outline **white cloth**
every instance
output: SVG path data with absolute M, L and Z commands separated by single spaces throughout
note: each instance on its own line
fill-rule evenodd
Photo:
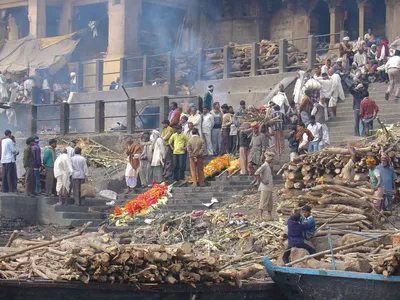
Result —
M 391 57 L 388 61 L 385 66 L 388 71 L 391 68 L 396 68 L 400 69 L 400 56 L 395 56 Z
M 72 167 L 71 160 L 68 155 L 69 154 L 64 153 L 57 157 L 57 158 L 54 163 L 54 176 L 57 180 L 56 190 L 58 194 L 58 195 L 62 194 L 64 190 L 68 191 L 70 187 L 70 176 L 72 175 L 73 171 Z
M 69 146 L 66 148 L 68 156 L 71 158 L 75 155 L 75 149 L 70 146 Z
M 322 131 L 322 125 L 319 123 L 317 122 L 313 125 L 310 123 L 307 128 L 311 132 L 314 137 L 314 141 L 315 141 L 319 140 L 320 134 L 321 129 Z
M 139 173 L 139 167 L 137 170 L 133 169 L 129 161 L 129 158 L 127 158 L 127 164 L 125 172 L 125 176 L 128 177 L 132 177 L 137 178 L 137 177 Z
M 208 112 L 205 116 L 203 113 L 202 118 L 202 131 L 203 133 L 207 133 L 211 134 L 212 130 L 212 129 L 214 126 L 214 117 Z
M 324 117 L 325 121 L 328 121 L 329 119 L 328 111 L 326 103 L 323 104 L 319 102 L 315 104 L 311 113 L 311 115 L 316 115 L 318 109 L 317 106 L 320 106 L 324 108 Z
M 50 85 L 49 84 L 48 79 L 44 79 L 43 82 L 42 88 L 43 90 L 48 89 L 50 89 Z
M 360 67 L 364 66 L 367 62 L 367 57 L 365 53 L 360 54 L 358 51 L 354 56 L 354 62 L 356 63 L 358 67 Z
M 382 60 L 386 58 L 386 50 L 387 46 L 385 45 L 383 45 L 381 49 L 381 54 L 379 58 L 377 59 L 381 61 Z
M 198 111 L 195 115 L 190 115 L 188 121 L 189 122 L 193 123 L 195 129 L 196 127 L 199 131 L 200 136 L 202 132 L 202 116 L 201 116 Z
M 205 146 L 204 154 L 212 156 L 213 154 L 212 136 L 212 135 L 211 131 L 210 133 L 203 133 L 203 138 Z
M 2 152 L 1 153 L 1 163 L 11 163 L 15 162 L 16 147 L 15 146 L 13 142 L 10 138 L 6 138 L 1 141 Z
M 75 179 L 85 179 L 87 176 L 88 178 L 88 169 L 87 162 L 85 158 L 78 154 L 75 154 L 71 159 L 73 171 L 72 178 Z
M 325 73 L 328 74 L 329 70 L 327 66 L 325 65 L 324 64 L 321 68 L 321 74 Z
M 323 98 L 330 98 L 332 89 L 333 82 L 330 78 L 325 80 L 323 79 L 318 79 L 318 80 L 321 84 L 322 87 L 320 91 L 320 97 Z
M 166 148 L 165 144 L 163 140 L 159 135 L 155 140 L 153 146 L 154 152 L 153 150 L 153 155 L 151 165 L 152 166 L 156 167 L 157 166 L 164 166 L 164 164 L 166 153 Z
M 300 70 L 298 73 L 299 73 L 299 77 L 296 82 L 293 95 L 294 95 L 294 102 L 299 105 L 300 105 L 302 101 L 303 91 L 302 91 L 305 72 Z
M 335 73 L 331 76 L 332 84 L 331 97 L 335 98 L 337 103 L 338 98 L 342 99 L 343 101 L 345 98 L 344 91 L 341 82 L 341 76 Z
M 0 74 L 0 100 L 4 99 L 2 98 L 7 98 L 8 100 L 8 94 L 6 78 L 3 74 Z
M 270 100 L 280 107 L 281 113 L 282 111 L 285 115 L 286 113 L 286 111 L 285 106 L 290 107 L 288 99 L 285 93 L 286 92 L 279 92 Z
M 325 145 L 329 145 L 330 143 L 329 131 L 327 125 L 325 124 L 321 124 L 322 128 L 322 135 L 323 133 L 322 141 L 324 144 Z

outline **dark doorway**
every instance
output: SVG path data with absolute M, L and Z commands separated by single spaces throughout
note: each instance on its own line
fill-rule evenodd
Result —
M 58 36 L 59 34 L 59 29 L 61 13 L 62 10 L 61 7 L 53 6 L 46 6 L 46 35 L 47 37 L 51 37 Z
M 312 11 L 310 21 L 310 34 L 315 35 L 320 35 L 329 34 L 330 32 L 330 17 L 329 8 L 327 4 L 324 0 L 319 0 L 314 10 Z
M 357 40 L 359 36 L 359 10 L 358 5 L 356 0 L 350 0 L 343 2 L 345 3 L 344 12 L 344 30 L 347 31 L 349 36 L 351 40 Z
M 28 9 L 28 6 L 18 7 L 7 9 L 6 16 L 6 21 L 11 14 L 14 17 L 15 21 L 18 26 L 19 30 L 19 38 L 21 38 L 25 37 L 29 35 L 29 29 Z
M 364 28 L 366 32 L 370 27 L 374 34 L 376 39 L 382 39 L 386 34 L 386 6 L 384 1 L 380 0 L 372 0 L 365 4 L 365 13 L 364 20 L 365 18 Z
M 100 3 L 96 4 L 92 4 L 74 7 L 74 12 L 72 24 L 72 28 L 73 32 L 78 31 L 83 31 L 83 36 L 74 53 L 74 59 L 79 60 L 87 60 L 99 58 L 102 58 L 107 51 L 108 45 L 109 22 L 108 17 L 108 10 L 107 3 Z M 91 21 L 95 22 L 96 32 L 95 36 L 93 31 L 89 28 L 89 24 Z

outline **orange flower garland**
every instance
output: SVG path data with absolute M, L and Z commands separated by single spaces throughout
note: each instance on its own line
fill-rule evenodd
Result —
M 214 159 L 208 163 L 206 167 L 204 167 L 204 171 L 205 177 L 209 178 L 214 176 L 221 172 L 227 168 L 228 168 L 230 163 L 231 158 L 232 157 L 228 154 L 221 156 Z
M 127 214 L 130 216 L 134 215 L 142 211 L 146 211 L 150 206 L 157 204 L 161 197 L 168 195 L 168 187 L 166 183 L 160 184 L 155 183 L 152 188 L 144 193 L 139 195 L 137 198 L 130 201 L 125 205 L 123 209 L 117 206 L 114 210 L 113 217 L 119 217 L 125 214 Z

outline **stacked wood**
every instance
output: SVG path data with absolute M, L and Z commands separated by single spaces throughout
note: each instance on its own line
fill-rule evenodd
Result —
M 197 256 L 192 253 L 190 243 L 181 243 L 173 245 L 160 245 L 140 244 L 122 245 L 117 242 L 111 234 L 91 233 L 66 239 L 62 238 L 52 242 L 33 242 L 34 246 L 27 248 L 25 243 L 19 243 L 23 246 L 17 247 L 18 240 L 14 241 L 9 248 L 2 248 L 0 254 L 2 262 L 0 266 L 0 278 L 7 279 L 32 279 L 38 277 L 57 281 L 68 280 L 79 280 L 85 283 L 91 281 L 104 282 L 135 283 L 166 283 L 170 284 L 181 283 L 193 285 L 200 282 L 216 283 L 226 281 L 219 273 L 219 258 L 212 256 Z
M 251 62 L 251 44 L 238 44 L 230 42 L 229 45 L 231 52 L 230 68 L 232 77 L 245 77 L 250 76 Z M 278 73 L 279 59 L 279 44 L 276 42 L 266 40 L 262 40 L 259 44 L 259 61 L 260 71 L 256 72 L 259 75 Z M 209 80 L 222 79 L 222 75 L 224 67 L 224 58 L 222 49 L 215 51 L 205 53 L 205 78 Z M 288 66 L 294 67 L 298 64 L 300 69 L 307 61 L 307 55 L 291 44 L 288 45 Z
M 176 89 L 178 94 L 191 95 L 194 85 L 197 80 L 198 68 L 198 53 L 195 51 L 191 52 L 178 53 L 175 57 L 175 79 Z
M 325 236 L 330 232 L 334 235 L 344 235 L 344 230 L 356 231 L 367 230 L 375 226 L 380 226 L 379 219 L 379 213 L 375 210 L 374 202 L 377 198 L 373 196 L 374 190 L 369 189 L 367 185 L 354 188 L 351 183 L 350 185 L 340 181 L 341 185 L 326 184 L 315 186 L 309 189 L 304 190 L 300 193 L 291 192 L 286 189 L 281 190 L 282 196 L 285 200 L 278 205 L 277 212 L 283 214 L 287 219 L 294 211 L 298 211 L 306 204 L 312 207 L 312 214 L 315 220 L 317 228 L 322 227 L 314 236 Z M 327 224 L 332 229 L 326 229 Z
M 365 185 L 368 178 L 368 171 L 366 163 L 367 157 L 373 157 L 379 163 L 382 149 L 388 154 L 392 161 L 396 173 L 400 176 L 400 147 L 395 143 L 371 143 L 365 147 L 355 148 L 356 153 L 356 161 L 352 160 L 348 148 L 326 148 L 319 152 L 309 153 L 301 155 L 292 162 L 285 164 L 280 171 L 284 180 L 286 181 L 285 185 L 287 189 L 294 188 L 302 189 L 303 187 L 309 188 L 321 183 L 328 182 L 340 184 L 341 181 L 346 182 L 351 182 L 355 185 Z

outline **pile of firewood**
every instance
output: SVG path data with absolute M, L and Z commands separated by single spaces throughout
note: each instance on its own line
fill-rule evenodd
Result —
M 303 191 L 302 192 L 294 190 L 290 191 L 285 189 L 281 191 L 284 200 L 278 205 L 277 212 L 282 214 L 287 218 L 295 211 L 299 211 L 301 207 L 307 204 L 312 207 L 312 215 L 314 216 L 317 227 L 322 227 L 316 232 L 315 236 L 326 236 L 329 232 L 333 235 L 344 235 L 344 230 L 356 231 L 367 230 L 371 228 L 380 226 L 380 220 L 383 216 L 375 207 L 375 201 L 381 200 L 373 196 L 374 191 L 368 183 L 347 183 L 337 180 L 324 181 L 324 185 L 319 185 Z M 330 225 L 330 230 L 325 226 Z
M 17 239 L 8 243 L 7 247 L 1 248 L 0 255 L 0 278 L 7 279 L 24 279 L 43 278 L 57 281 L 68 280 L 79 280 L 85 283 L 90 281 L 128 283 L 164 283 L 171 284 L 180 283 L 194 285 L 200 282 L 211 283 L 227 282 L 235 285 L 237 280 L 249 278 L 264 268 L 258 264 L 254 264 L 244 269 L 238 270 L 233 269 L 221 271 L 218 257 L 207 255 L 197 256 L 192 253 L 191 244 L 185 242 L 173 245 L 139 244 L 124 245 L 119 243 L 121 238 L 112 234 L 98 233 L 90 233 L 82 235 L 85 227 L 77 233 L 50 241 L 28 241 Z
M 294 188 L 297 189 L 307 188 L 317 185 L 322 176 L 329 179 L 339 179 L 348 182 L 362 182 L 367 180 L 367 171 L 366 161 L 367 157 L 374 157 L 379 164 L 380 158 L 380 154 L 382 150 L 388 154 L 392 161 L 394 167 L 397 174 L 400 174 L 400 148 L 397 143 L 388 144 L 384 143 L 372 143 L 366 147 L 355 148 L 357 160 L 355 161 L 352 160 L 349 150 L 344 148 L 327 148 L 322 151 L 301 155 L 292 162 L 285 164 L 279 172 L 285 181 L 285 188 L 290 189 Z
M 197 80 L 198 68 L 198 54 L 196 51 L 190 52 L 180 53 L 175 56 L 175 79 L 176 89 L 178 94 L 191 95 L 194 85 Z
M 245 77 L 250 75 L 251 61 L 251 44 L 242 44 L 230 43 L 229 46 L 231 50 L 231 59 L 230 63 L 231 75 L 233 77 Z M 258 75 L 262 75 L 274 73 L 278 73 L 279 59 L 279 45 L 278 43 L 266 40 L 262 40 L 259 45 L 259 63 L 260 71 L 257 72 Z M 221 79 L 224 67 L 223 58 L 224 60 L 223 52 L 221 49 L 213 52 L 207 52 L 205 55 L 205 59 L 206 65 L 204 77 L 209 80 Z M 303 65 L 307 63 L 307 57 L 306 53 L 302 53 L 299 49 L 292 44 L 289 44 L 288 51 L 288 66 L 294 66 L 299 65 L 299 69 Z

